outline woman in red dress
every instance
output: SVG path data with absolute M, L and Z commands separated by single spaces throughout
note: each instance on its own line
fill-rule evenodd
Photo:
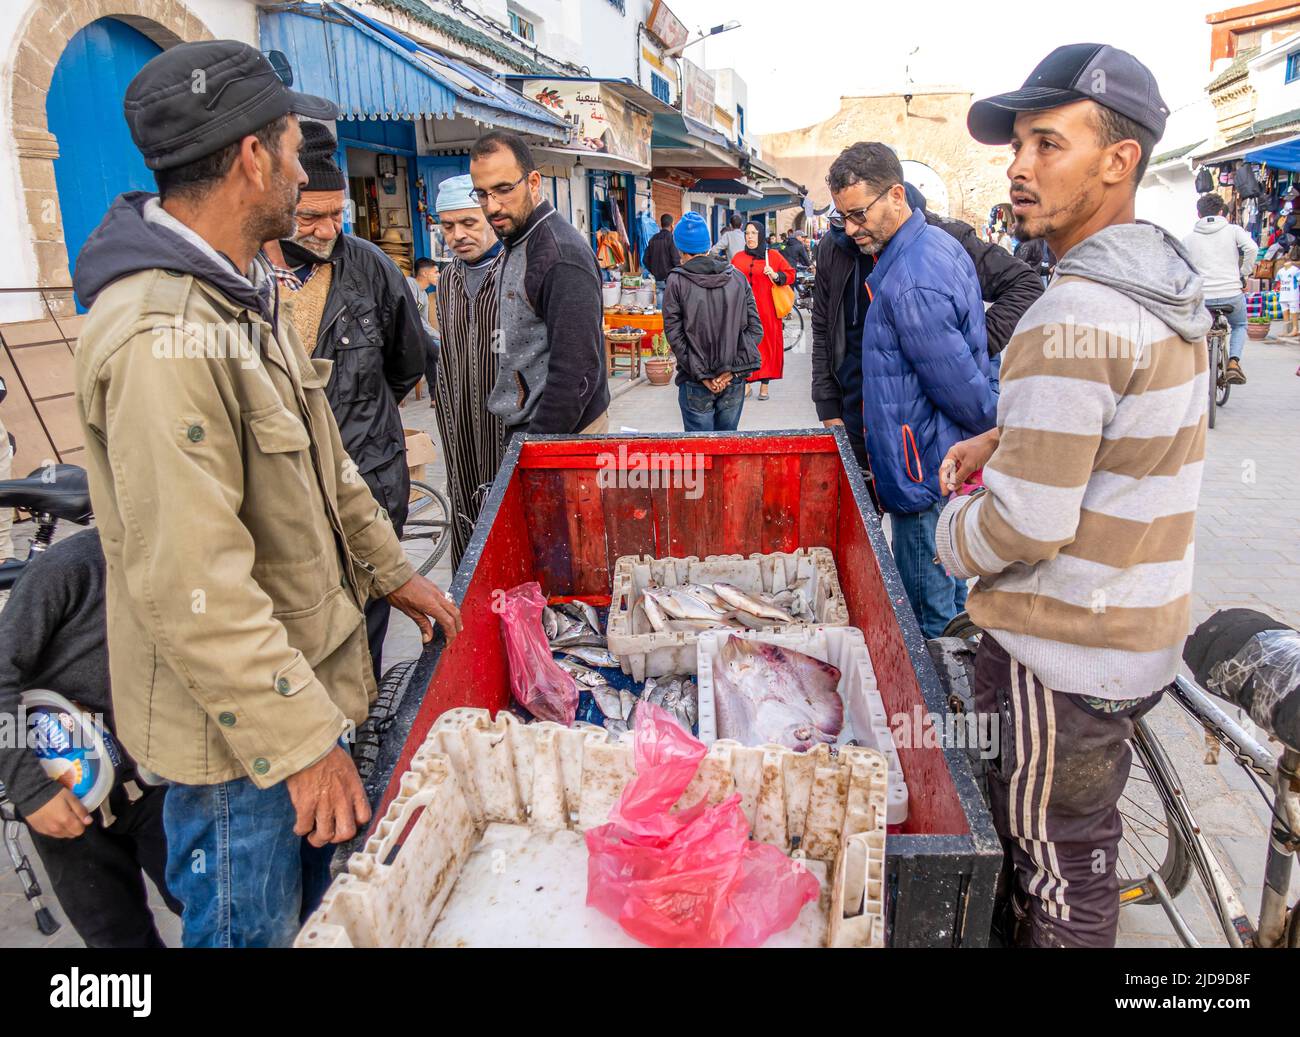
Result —
M 749 222 L 745 229 L 745 250 L 736 254 L 732 263 L 747 278 L 754 295 L 764 331 L 764 336 L 759 348 L 763 365 L 748 380 L 761 382 L 758 400 L 769 399 L 769 381 L 783 377 L 784 347 L 784 332 L 782 320 L 777 316 L 771 290 L 774 285 L 794 284 L 795 271 L 778 251 L 767 249 L 764 229 L 758 222 Z

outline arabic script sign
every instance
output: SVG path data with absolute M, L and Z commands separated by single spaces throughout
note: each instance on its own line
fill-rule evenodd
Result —
M 715 101 L 715 81 L 705 71 L 687 60 L 682 59 L 681 64 L 683 71 L 683 110 L 685 114 L 707 126 L 712 126 Z
M 524 83 L 523 94 L 548 108 L 574 126 L 574 133 L 570 146 L 627 160 L 646 167 L 650 167 L 650 142 L 653 121 L 649 115 L 629 109 L 620 97 L 601 84 L 594 82 L 572 82 L 561 80 L 529 80 Z

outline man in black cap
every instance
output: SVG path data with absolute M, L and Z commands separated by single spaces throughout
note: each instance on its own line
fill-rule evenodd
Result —
M 984 490 L 952 500 L 940 516 L 935 540 L 940 561 L 958 578 L 980 577 L 968 599 L 969 616 L 984 630 L 976 663 L 975 707 L 1002 726 L 1001 752 L 989 769 L 990 812 L 1009 852 L 1014 878 L 1006 924 L 1011 939 L 1037 946 L 1109 946 L 1115 943 L 1120 894 L 1116 866 L 1123 828 L 1118 806 L 1132 764 L 1128 739 L 1177 672 L 1188 625 L 1196 506 L 1205 451 L 1207 315 L 1200 278 L 1179 242 L 1160 228 L 1135 220 L 1135 193 L 1168 114 L 1150 71 L 1132 56 L 1101 43 L 1061 46 L 1036 67 L 1022 89 L 974 103 L 967 120 L 971 134 L 985 144 L 1012 144 L 1010 201 L 1018 239 L 1042 238 L 1058 260 L 1055 280 L 1021 319 L 1003 357 L 997 427 L 952 447 L 940 468 L 945 492 L 954 494 L 972 471 L 983 466 Z
M 172 46 L 146 64 L 127 89 L 124 111 L 133 139 L 156 177 L 160 193 L 130 192 L 117 199 L 78 257 L 74 288 L 90 311 L 76 354 L 78 406 L 87 444 L 85 461 L 106 564 L 108 655 L 117 735 L 143 771 L 166 779 L 167 886 L 182 903 L 186 946 L 287 945 L 327 885 L 330 844 L 349 840 L 371 817 L 364 789 L 342 739 L 366 717 L 374 692 L 363 611 L 368 598 L 385 596 L 432 636 L 431 616 L 450 637 L 460 628 L 455 604 L 408 565 L 394 529 L 345 450 L 325 395 L 331 364 L 309 359 L 291 323 L 282 319 L 276 282 L 260 246 L 292 233 L 299 188 L 308 181 L 299 161 L 299 115 L 332 120 L 338 113 L 331 102 L 290 91 L 265 56 L 234 40 Z
M 301 122 L 303 140 L 300 156 L 307 178 L 296 212 L 296 233 L 278 244 L 298 283 L 288 314 L 310 356 L 334 362 L 326 392 L 346 449 L 378 502 L 386 509 L 399 537 L 407 515 L 410 489 L 399 403 L 424 375 L 426 357 L 434 350 L 415 302 L 398 267 L 370 241 L 342 233 L 345 178 L 334 159 L 337 143 L 328 128 L 320 122 Z M 375 598 L 366 607 L 368 637 L 376 682 L 382 673 L 382 651 L 391 609 L 385 598 Z

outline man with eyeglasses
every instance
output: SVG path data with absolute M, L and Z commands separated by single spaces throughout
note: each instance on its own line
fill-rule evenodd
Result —
M 907 595 L 924 636 L 937 637 L 965 604 L 965 586 L 935 562 L 935 527 L 943 500 L 938 478 L 939 465 L 951 445 L 991 428 L 996 421 L 996 396 L 991 386 L 984 310 L 974 263 L 951 235 L 929 225 L 923 210 L 909 207 L 900 162 L 890 147 L 874 142 L 853 144 L 833 162 L 827 179 L 835 206 L 844 219 L 845 231 L 861 253 L 875 259 L 862 285 L 867 301 L 861 344 L 860 377 L 861 411 L 843 415 L 860 430 L 879 505 L 891 516 L 893 550 Z
M 470 152 L 470 172 L 478 201 L 506 251 L 500 282 L 501 357 L 496 382 L 488 398 L 487 408 L 504 422 L 507 439 L 516 433 L 553 434 L 601 433 L 608 428 L 609 393 L 606 368 L 600 271 L 588 241 L 541 196 L 541 178 L 527 144 L 516 134 L 496 130 L 478 139 Z
M 342 232 L 345 204 L 345 178 L 335 161 L 336 141 L 323 122 L 303 121 L 300 159 L 308 178 L 296 209 L 296 233 L 279 247 L 298 284 L 287 312 L 309 356 L 334 362 L 326 392 L 346 448 L 359 474 L 388 515 L 399 536 L 406 521 L 410 489 L 399 404 L 425 373 L 426 360 L 434 349 L 431 336 L 399 269 L 375 244 Z M 382 651 L 392 609 L 381 597 L 369 602 L 365 612 L 374 679 L 382 675 Z

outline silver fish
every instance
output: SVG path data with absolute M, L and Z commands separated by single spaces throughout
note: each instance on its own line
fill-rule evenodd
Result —
M 680 586 L 700 598 L 713 609 L 719 613 L 727 611 L 728 607 L 717 593 L 712 586 L 696 584 L 685 584 Z
M 572 601 L 557 604 L 555 608 L 581 623 L 592 632 L 598 635 L 602 634 L 599 616 L 594 607 L 584 602 L 578 601 Z
M 604 726 L 606 730 L 615 735 L 620 735 L 630 730 L 628 725 L 623 719 L 607 718 L 604 722 Z
M 594 698 L 602 714 L 608 719 L 622 719 L 623 715 L 620 695 L 618 691 L 607 684 L 602 684 L 591 689 Z
M 619 690 L 620 708 L 620 714 L 624 720 L 629 722 L 638 700 L 636 696 L 629 691 L 625 690 Z
M 727 639 L 712 664 L 718 736 L 750 745 L 773 743 L 803 752 L 818 743 L 834 743 L 844 726 L 844 706 L 837 689 L 841 674 L 836 667 L 790 649 L 732 636 Z
M 620 666 L 619 660 L 606 648 L 582 646 L 566 649 L 568 655 L 590 666 L 605 668 L 616 668 Z
M 639 602 L 653 631 L 659 632 L 666 629 L 667 618 L 653 596 L 651 589 L 647 589 L 645 593 Z
M 758 630 L 769 629 L 774 623 L 771 619 L 766 620 L 739 609 L 734 609 L 723 616 L 727 624 L 733 628 Z
M 605 679 L 595 671 L 575 661 L 567 655 L 556 659 L 557 664 L 568 673 L 581 685 L 590 688 L 606 684 Z
M 557 615 L 549 606 L 543 607 L 541 616 L 543 628 L 548 641 L 553 641 L 558 636 L 559 630 L 559 621 Z
M 794 618 L 783 610 L 766 603 L 734 586 L 726 583 L 714 583 L 714 589 L 723 600 L 734 609 L 741 610 L 757 617 L 773 619 L 785 623 L 794 623 Z
M 647 591 L 647 596 L 652 598 L 668 616 L 684 620 L 714 620 L 718 618 L 719 613 L 710 607 L 704 599 L 685 587 L 674 587 Z

